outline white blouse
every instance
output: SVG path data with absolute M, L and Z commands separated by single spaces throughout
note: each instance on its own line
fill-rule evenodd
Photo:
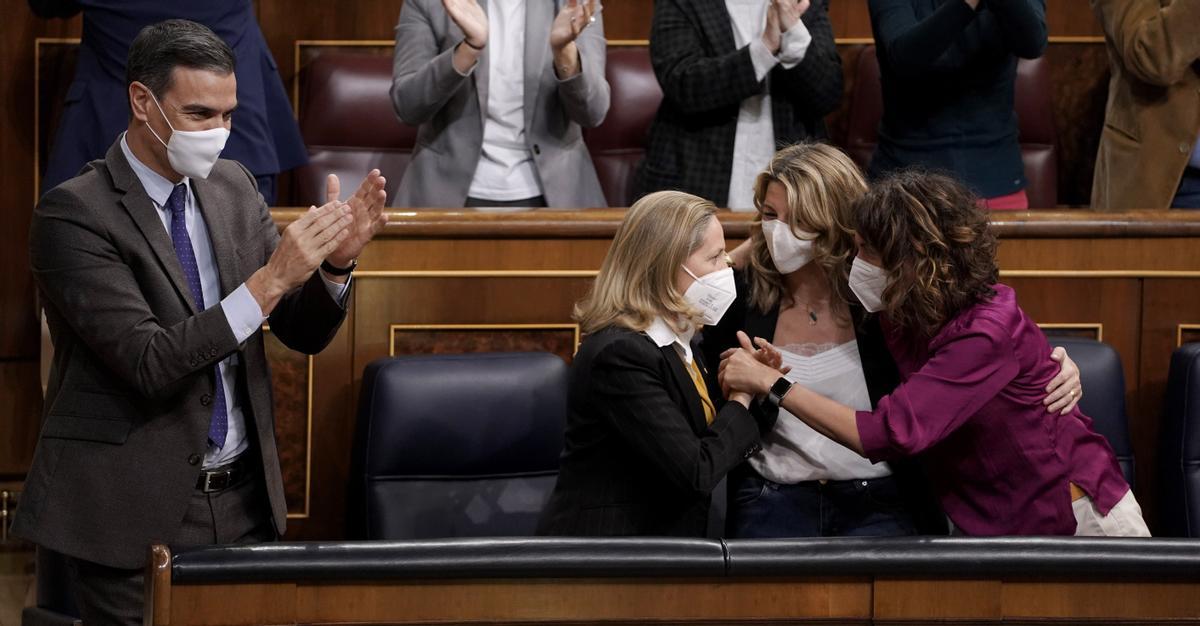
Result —
M 873 463 L 849 449 L 817 432 L 790 413 L 781 409 L 774 429 L 763 438 L 762 449 L 750 458 L 751 466 L 766 479 L 781 484 L 792 484 L 804 481 L 866 479 L 888 476 L 893 472 L 886 463 Z M 780 347 L 784 365 L 792 368 L 785 378 L 855 410 L 870 410 L 872 407 L 856 339 L 843 344 L 820 349 L 810 356 L 801 356 L 799 347 L 788 346 Z

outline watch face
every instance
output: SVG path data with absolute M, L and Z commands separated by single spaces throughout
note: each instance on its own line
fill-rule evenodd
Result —
M 773 385 L 771 389 L 771 393 L 778 396 L 782 396 L 790 387 L 791 383 L 784 378 L 780 377 Z

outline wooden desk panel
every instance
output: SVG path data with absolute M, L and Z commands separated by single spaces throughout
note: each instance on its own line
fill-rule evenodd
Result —
M 290 540 L 344 537 L 344 495 L 361 372 L 368 363 L 391 353 L 395 344 L 433 352 L 484 349 L 547 349 L 568 358 L 574 334 L 570 312 L 598 269 L 624 211 L 615 210 L 478 213 L 467 211 L 408 211 L 394 213 L 386 231 L 363 253 L 356 273 L 351 315 L 331 346 L 313 360 L 312 448 L 290 431 L 281 435 L 280 447 L 285 459 L 312 459 L 305 472 L 285 471 L 288 477 L 310 476 L 308 516 L 291 520 Z M 1167 363 L 1179 336 L 1200 340 L 1200 306 L 1200 215 L 1183 212 L 1143 212 L 1130 216 L 1072 211 L 997 214 L 994 225 L 1002 240 L 999 252 L 1003 281 L 1017 289 L 1023 307 L 1050 332 L 1102 337 L 1119 351 L 1125 369 L 1128 407 L 1138 470 L 1137 495 L 1153 525 L 1156 445 Z M 731 248 L 749 233 L 750 215 L 725 213 L 720 216 Z M 281 209 L 275 214 L 282 226 L 298 213 Z M 305 490 L 289 483 L 288 494 Z M 284 415 L 280 423 L 296 423 Z
M 751 579 L 685 580 L 620 578 L 564 580 L 556 579 L 386 581 L 343 583 L 337 581 L 186 585 L 158 589 L 152 625 L 207 626 L 246 624 L 589 624 L 909 624 L 1056 623 L 1065 624 L 1200 624 L 1200 588 L 1193 582 L 1089 582 L 1035 579 L 1000 580 L 811 578 L 807 579 L 755 578 Z

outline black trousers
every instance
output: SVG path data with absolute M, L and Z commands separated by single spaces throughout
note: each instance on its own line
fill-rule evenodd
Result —
M 179 535 L 172 544 L 174 548 L 200 545 L 257 543 L 276 540 L 276 532 L 272 521 L 268 497 L 261 477 L 255 473 L 238 484 L 221 491 L 206 493 L 194 490 Z M 72 591 L 84 625 L 139 625 L 143 623 L 144 590 L 144 569 L 129 570 L 111 567 L 80 559 L 67 557 L 67 565 Z

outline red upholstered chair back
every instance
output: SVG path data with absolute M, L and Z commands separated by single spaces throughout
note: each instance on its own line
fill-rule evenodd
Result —
M 1055 208 L 1058 204 L 1057 133 L 1053 117 L 1052 92 L 1049 63 L 1043 59 L 1022 59 L 1018 62 L 1015 89 L 1015 107 L 1018 117 L 1020 143 L 1026 176 L 1028 180 L 1027 192 L 1031 208 Z
M 662 92 L 653 71 L 647 47 L 620 47 L 608 49 L 606 74 L 611 90 L 611 105 L 605 120 L 600 126 L 585 131 L 585 139 L 609 206 L 626 207 L 633 203 L 633 192 L 636 170 L 643 157 L 649 129 L 662 99 Z
M 325 196 L 325 176 L 330 173 L 338 174 L 342 184 L 343 197 L 348 196 L 371 168 L 378 168 L 386 178 L 388 198 L 393 197 L 411 157 L 416 138 L 416 128 L 400 123 L 394 111 L 389 94 L 392 78 L 392 60 L 390 56 L 329 52 L 316 57 L 304 70 L 304 92 L 301 96 L 300 128 L 308 150 L 310 164 L 298 169 L 295 178 L 295 202 L 302 206 L 323 204 Z
M 1058 205 L 1057 143 L 1051 98 L 1052 91 L 1048 64 L 1042 59 L 1021 59 L 1018 64 L 1015 92 L 1015 106 L 1018 117 L 1020 141 L 1026 176 L 1029 182 L 1027 192 L 1031 208 L 1052 208 Z M 847 127 L 846 151 L 863 169 L 867 167 L 878 140 L 878 128 L 882 113 L 882 97 L 879 66 L 874 46 L 868 46 L 863 50 L 858 59 Z

